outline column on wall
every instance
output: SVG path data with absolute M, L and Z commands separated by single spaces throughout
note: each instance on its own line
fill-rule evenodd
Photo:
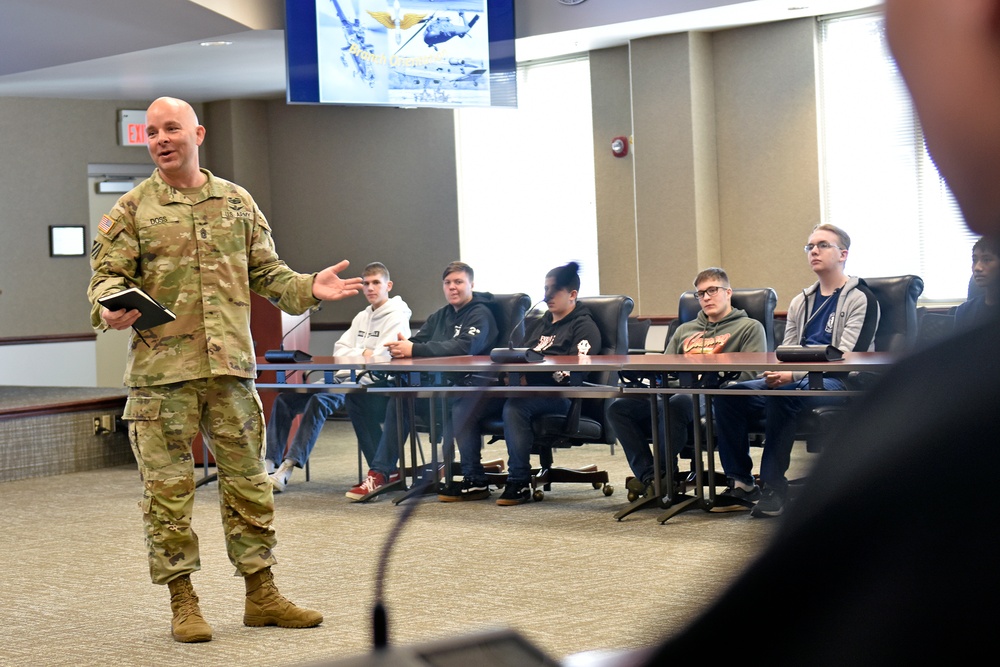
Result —
M 711 36 L 700 32 L 652 37 L 630 42 L 624 55 L 619 48 L 591 54 L 594 105 L 599 241 L 601 245 L 601 292 L 624 292 L 634 297 L 639 315 L 662 315 L 676 313 L 677 298 L 701 267 L 719 263 L 719 220 L 715 128 L 715 109 Z M 624 125 L 628 113 L 633 141 L 628 159 L 616 159 L 610 154 L 611 131 Z

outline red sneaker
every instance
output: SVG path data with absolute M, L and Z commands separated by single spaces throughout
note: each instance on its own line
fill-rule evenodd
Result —
M 400 472 L 391 473 L 388 479 L 383 474 L 376 471 L 369 470 L 365 480 L 360 484 L 352 488 L 345 494 L 347 498 L 357 501 L 367 496 L 388 484 L 398 481 L 400 478 Z

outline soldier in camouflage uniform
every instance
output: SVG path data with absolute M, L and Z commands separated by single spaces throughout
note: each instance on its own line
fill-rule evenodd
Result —
M 157 168 L 153 175 L 123 197 L 102 220 L 91 253 L 93 275 L 88 291 L 95 328 L 127 329 L 138 319 L 139 311 L 107 311 L 96 299 L 123 289 L 139 287 L 176 314 L 177 320 L 131 336 L 125 380 L 129 393 L 124 415 L 144 486 L 142 503 L 152 582 L 170 586 L 173 638 L 182 642 L 211 640 L 211 629 L 201 615 L 189 575 L 200 568 L 197 538 L 190 526 L 195 487 L 191 442 L 200 429 L 217 461 L 221 510 L 228 556 L 247 583 L 244 624 L 255 626 L 311 627 L 323 622 L 320 613 L 297 607 L 278 593 L 270 573 L 275 543 L 272 489 L 263 465 L 264 421 L 260 400 L 254 387 L 255 363 L 250 328 L 250 291 L 257 292 L 291 314 L 301 313 L 325 299 L 340 299 L 356 293 L 361 279 L 340 279 L 336 274 L 347 267 L 346 261 L 312 275 L 295 273 L 277 257 L 268 223 L 247 191 L 200 168 L 197 152 L 205 133 L 189 103 L 161 97 L 147 111 L 149 151 Z

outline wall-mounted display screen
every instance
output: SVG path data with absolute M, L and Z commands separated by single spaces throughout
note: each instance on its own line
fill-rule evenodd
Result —
M 517 107 L 516 68 L 514 53 L 514 0 L 298 0 L 286 2 L 286 41 L 288 72 L 287 99 L 289 103 L 395 106 L 400 107 Z

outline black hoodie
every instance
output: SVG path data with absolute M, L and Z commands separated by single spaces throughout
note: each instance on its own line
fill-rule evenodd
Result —
M 526 336 L 529 347 L 545 355 L 556 356 L 576 355 L 593 353 L 598 355 L 601 351 L 602 343 L 600 331 L 587 306 L 577 302 L 573 310 L 563 319 L 553 323 L 551 312 L 547 312 L 532 325 Z M 530 384 L 547 384 L 558 383 L 561 378 L 535 377 L 545 375 L 541 373 L 527 373 L 526 378 Z
M 449 304 L 430 315 L 417 334 L 411 337 L 413 357 L 429 357 L 475 355 L 485 354 L 494 347 L 498 334 L 496 321 L 493 311 L 495 304 L 492 294 L 485 292 L 473 292 L 472 300 L 457 311 Z

